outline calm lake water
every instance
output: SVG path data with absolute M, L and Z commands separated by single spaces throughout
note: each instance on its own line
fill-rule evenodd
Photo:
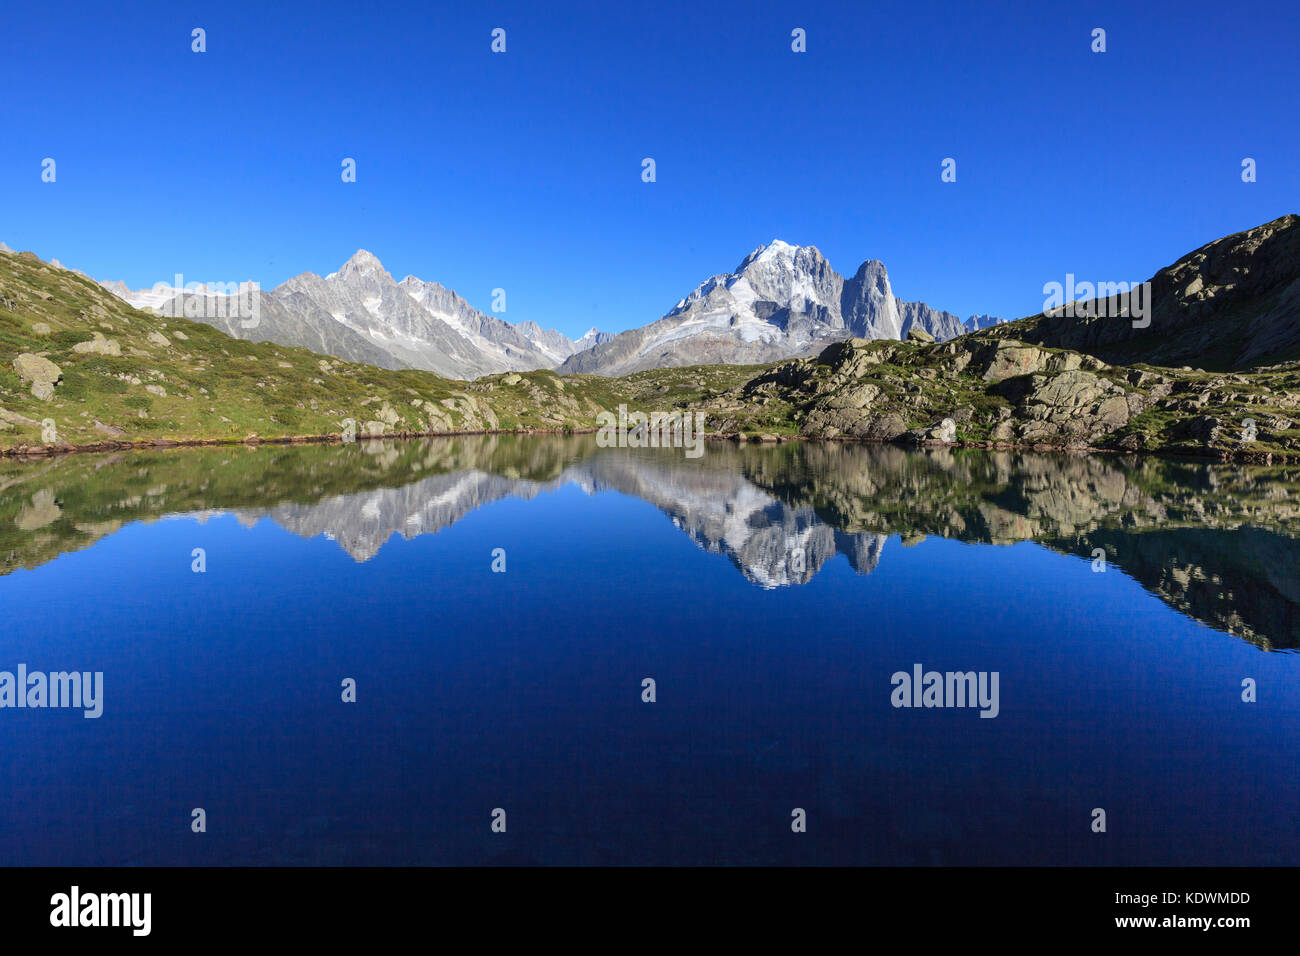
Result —
M 1300 864 L 1300 469 L 809 443 L 758 447 L 713 443 L 694 461 L 677 450 L 600 449 L 591 438 L 472 437 L 432 441 L 165 451 L 0 463 L 0 670 L 103 672 L 102 717 L 56 708 L 0 708 L 0 864 Z M 998 674 L 996 717 L 977 707 L 896 707 L 893 674 L 926 671 Z M 206 832 L 191 831 L 193 809 L 206 811 Z M 506 832 L 492 832 L 494 809 L 505 810 Z M 342 701 L 344 679 L 356 681 L 356 702 Z

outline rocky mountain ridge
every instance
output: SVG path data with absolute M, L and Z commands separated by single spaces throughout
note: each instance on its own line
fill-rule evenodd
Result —
M 850 337 L 899 340 L 914 328 L 946 341 L 971 329 L 953 314 L 936 310 L 921 302 L 903 302 L 894 295 L 884 263 L 867 259 L 849 279 L 838 274 L 815 246 L 795 246 L 777 239 L 751 252 L 732 273 L 715 275 L 702 283 L 657 322 L 618 334 L 593 348 L 571 355 L 558 369 L 562 374 L 581 373 L 617 376 L 647 369 L 700 364 L 754 364 L 813 354 L 830 343 Z M 977 325 L 996 322 L 985 315 L 967 320 Z
M 617 378 L 546 371 L 495 373 L 467 383 L 411 369 L 390 370 L 289 347 L 232 338 L 206 323 L 135 310 L 87 278 L 26 253 L 0 253 L 0 449 L 26 456 L 73 448 L 108 448 L 159 442 L 243 441 L 348 434 L 364 436 L 519 430 L 592 431 L 600 416 L 619 408 L 705 416 L 707 432 L 717 435 L 1162 452 L 1249 460 L 1300 457 L 1300 363 L 1291 362 L 1246 372 L 1113 364 L 1093 355 L 1012 338 L 1010 331 L 1035 332 L 1033 322 L 999 325 L 942 342 L 917 326 L 904 339 L 852 337 L 827 344 L 814 357 L 748 366 L 714 364 L 645 370 Z M 800 303 L 798 314 L 786 316 L 788 329 L 825 327 L 837 301 L 850 303 L 853 331 L 891 332 L 906 322 L 879 263 L 866 263 L 850 281 L 839 280 L 815 251 L 789 247 L 750 256 L 742 281 L 709 283 L 680 307 L 685 315 L 716 296 L 748 300 L 756 323 L 761 295 L 782 295 Z M 397 297 L 417 327 L 431 315 L 372 260 L 355 256 L 336 308 L 368 310 L 366 292 Z M 1260 264 L 1237 262 L 1242 275 L 1288 274 L 1274 254 L 1276 228 L 1242 250 L 1266 255 Z M 1251 321 L 1251 314 L 1236 310 L 1222 316 L 1226 323 Z M 436 303 L 436 288 L 412 291 Z M 1282 298 L 1261 303 L 1271 316 Z
M 1096 356 L 1112 364 L 1144 363 L 1169 367 L 1188 366 L 1221 372 L 1246 370 L 1300 359 L 1300 215 L 1288 214 L 1265 224 L 1209 242 L 1150 277 L 1150 312 L 1135 322 L 1126 312 L 1132 303 L 1117 296 L 1088 299 L 1086 308 L 1059 308 L 990 329 L 989 334 L 1057 348 L 1066 348 Z
M 916 327 L 943 341 L 998 320 L 981 315 L 966 321 L 922 303 L 895 299 L 884 265 L 876 259 L 865 262 L 850 280 L 838 275 L 815 247 L 797 247 L 776 239 L 748 255 L 734 274 L 716 275 L 702 283 L 665 316 L 651 325 L 615 335 L 592 329 L 576 341 L 527 320 L 516 325 L 478 311 L 451 289 L 410 276 L 397 283 L 373 254 L 361 249 L 338 270 L 325 276 L 304 272 L 270 291 L 254 294 L 259 319 L 252 325 L 207 288 L 131 290 L 119 281 L 100 284 L 132 305 L 204 321 L 237 338 L 308 348 L 340 358 L 394 369 L 417 368 L 468 381 L 487 374 L 542 369 L 615 375 L 651 368 L 707 363 L 750 364 L 807 354 L 828 343 L 849 336 L 899 339 Z
M 594 329 L 577 342 L 529 321 L 516 325 L 474 309 L 465 299 L 438 283 L 411 276 L 396 282 L 374 255 L 365 250 L 359 250 L 336 271 L 323 277 L 306 271 L 271 290 L 252 294 L 248 305 L 236 309 L 225 297 L 200 286 L 189 291 L 170 288 L 131 291 L 122 282 L 101 282 L 106 289 L 135 306 L 207 322 L 230 335 L 248 340 L 309 348 L 348 361 L 356 361 L 391 369 L 416 368 L 459 379 L 473 379 L 485 374 L 553 367 L 574 352 L 598 343 L 603 335 Z

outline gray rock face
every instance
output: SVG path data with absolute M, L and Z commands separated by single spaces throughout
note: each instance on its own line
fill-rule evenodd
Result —
M 116 357 L 121 355 L 120 345 L 116 340 L 108 339 L 100 332 L 96 331 L 92 333 L 92 339 L 75 344 L 72 350 L 77 353 L 90 353 Z
M 21 381 L 30 386 L 31 394 L 39 400 L 48 401 L 54 397 L 54 388 L 62 379 L 62 373 L 58 366 L 46 358 L 29 353 L 21 353 L 13 361 L 13 366 Z
M 985 314 L 980 314 L 969 317 L 963 324 L 965 331 L 971 332 L 980 330 L 1004 323 L 1005 319 L 998 318 Z
M 945 311 L 934 310 L 922 302 L 899 303 L 900 314 L 903 320 L 902 339 L 914 329 L 925 332 L 933 336 L 936 340 L 943 341 L 954 338 L 969 331 L 957 316 Z
M 302 347 L 347 360 L 389 368 L 418 368 L 461 380 L 499 372 L 553 367 L 581 347 L 563 335 L 530 322 L 516 325 L 480 312 L 449 288 L 411 276 L 397 283 L 374 255 L 361 249 L 336 272 L 323 277 L 307 272 L 293 278 L 273 290 L 248 294 L 256 304 L 257 322 L 250 321 L 249 309 L 231 308 L 231 299 L 198 291 L 171 295 L 131 291 L 118 281 L 100 284 L 137 307 L 149 306 L 209 324 L 237 338 Z M 592 329 L 581 348 L 598 343 L 601 334 Z
M 574 340 L 553 329 L 544 329 L 534 321 L 525 321 L 512 326 L 532 347 L 553 361 L 556 366 L 572 355 L 605 342 L 613 338 L 613 333 L 602 332 L 593 327 L 578 339 Z
M 854 277 L 846 282 L 841 300 L 841 311 L 844 323 L 852 336 L 868 339 L 885 338 L 901 338 L 905 330 L 905 322 L 900 310 L 901 303 L 894 297 L 884 264 L 878 260 L 869 260 L 861 265 Z
M 225 310 L 214 307 L 197 309 L 202 314 L 195 319 L 211 325 L 232 336 L 258 342 L 272 342 L 281 345 L 303 347 L 315 352 L 390 369 L 404 367 L 398 359 L 379 344 L 334 318 L 306 295 L 298 292 L 278 290 L 274 293 L 258 293 L 259 322 L 255 327 L 246 327 L 244 319 L 225 315 Z
M 1211 370 L 1243 369 L 1291 360 L 1300 356 L 1300 215 L 1292 214 L 1243 232 L 1216 240 L 1186 255 L 1150 278 L 1150 301 L 1145 327 L 1134 327 L 1132 317 L 1117 314 L 1118 299 L 1094 300 L 1088 315 L 1067 315 L 1060 309 L 995 328 L 992 333 L 1044 345 L 1089 353 L 1113 364 L 1145 363 L 1174 367 L 1189 365 Z
M 1124 389 L 1087 371 L 1073 370 L 1062 372 L 1052 377 L 1035 375 L 1030 378 L 1029 386 L 1020 403 L 1020 410 L 1024 420 L 1020 426 L 1020 438 L 1025 441 L 1036 441 L 1063 434 L 1076 436 L 1085 441 L 1100 439 L 1126 425 L 1129 419 L 1129 404 Z
M 359 250 L 342 268 L 324 277 L 305 272 L 269 292 L 255 292 L 259 321 L 254 325 L 204 291 L 171 294 L 129 290 L 120 281 L 100 284 L 137 307 L 154 307 L 210 324 L 235 337 L 293 346 L 385 368 L 418 368 L 465 380 L 501 372 L 556 368 L 562 373 L 621 375 L 646 369 L 693 364 L 752 364 L 814 354 L 830 343 L 852 336 L 867 339 L 901 339 L 915 328 L 943 341 L 965 333 L 969 328 L 953 314 L 932 309 L 923 302 L 902 302 L 894 294 L 883 262 L 866 260 L 848 280 L 836 272 L 815 247 L 800 247 L 776 240 L 746 256 L 735 272 L 712 276 L 655 323 L 615 335 L 592 329 L 576 341 L 529 321 L 516 325 L 478 311 L 451 289 L 410 276 L 397 283 L 372 254 Z
M 410 277 L 397 284 L 373 255 L 360 250 L 337 272 L 323 278 L 304 272 L 271 292 L 288 310 L 311 324 L 322 324 L 321 313 L 388 355 L 387 367 L 423 368 L 451 378 L 472 378 L 494 372 L 550 366 L 552 362 L 506 322 L 477 312 L 450 289 Z
M 753 364 L 816 354 L 831 343 L 852 337 L 864 339 L 901 339 L 914 328 L 944 341 L 968 331 L 954 314 L 934 310 L 920 302 L 906 303 L 895 297 L 883 262 L 866 260 L 849 280 L 839 275 L 815 247 L 800 247 L 776 240 L 750 254 L 733 273 L 716 275 L 700 285 L 657 322 L 618 335 L 568 358 L 558 370 L 562 373 L 589 373 L 617 376 L 652 368 L 698 364 Z

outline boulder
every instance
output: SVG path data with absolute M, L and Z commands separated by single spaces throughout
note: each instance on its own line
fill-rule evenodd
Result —
M 1013 442 L 1016 437 L 1014 423 L 1009 419 L 998 422 L 993 428 L 990 434 L 991 439 L 996 442 Z
M 33 396 L 43 401 L 48 401 L 53 398 L 55 385 L 62 380 L 62 372 L 56 364 L 44 357 L 28 353 L 22 353 L 13 360 L 13 366 L 21 381 L 29 385 Z
M 117 357 L 121 355 L 121 349 L 117 340 L 107 339 L 101 332 L 95 331 L 91 340 L 76 343 L 72 348 L 74 352 L 82 354 L 91 353 Z
M 1073 370 L 1050 376 L 1033 375 L 1019 403 L 1022 418 L 1021 437 L 1028 441 L 1036 441 L 1062 434 L 1070 434 L 1091 439 L 1100 438 L 1124 427 L 1130 419 L 1130 406 L 1125 390 L 1112 382 L 1087 371 Z
M 23 425 L 31 427 L 38 427 L 42 424 L 37 420 L 22 415 L 4 408 L 0 407 L 0 420 L 11 425 Z
M 941 421 L 929 426 L 912 430 L 906 433 L 906 440 L 912 443 L 921 444 L 937 443 L 952 444 L 956 442 L 956 424 L 952 418 L 946 418 Z
M 916 328 L 911 328 L 907 334 L 907 341 L 913 342 L 930 344 L 936 341 L 935 337 L 930 333 L 922 329 Z
M 58 366 L 47 358 L 29 353 L 22 353 L 13 360 L 13 366 L 20 379 L 25 383 L 46 382 L 52 385 L 57 384 L 62 378 L 62 373 Z
M 1044 371 L 1050 354 L 1044 350 L 1010 339 L 1000 339 L 980 356 L 984 365 L 983 380 L 992 384 L 1009 378 Z

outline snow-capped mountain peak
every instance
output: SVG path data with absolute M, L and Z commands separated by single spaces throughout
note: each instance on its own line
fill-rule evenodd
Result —
M 615 335 L 592 328 L 576 341 L 529 321 L 514 324 L 497 315 L 481 312 L 450 288 L 410 275 L 396 282 L 373 253 L 359 248 L 339 269 L 324 276 L 305 271 L 268 292 L 258 291 L 261 318 L 255 326 L 222 319 L 221 309 L 211 323 L 232 335 L 311 349 L 348 360 L 394 368 L 422 368 L 451 378 L 472 379 L 487 374 L 558 367 L 558 371 L 617 375 L 657 367 L 712 363 L 751 364 L 816 353 L 830 343 L 851 336 L 900 339 L 915 327 L 943 340 L 999 321 L 987 316 L 974 316 L 967 322 L 918 302 L 902 302 L 894 294 L 883 262 L 867 259 L 849 279 L 839 275 L 816 247 L 795 245 L 776 238 L 747 255 L 734 272 L 713 275 L 656 322 Z M 174 306 L 174 297 L 214 294 L 199 285 L 183 291 L 165 286 L 133 292 L 121 283 L 104 283 L 106 288 L 138 307 Z
M 815 353 L 833 341 L 853 336 L 875 339 L 902 339 L 912 327 L 927 331 L 943 340 L 968 331 L 956 316 L 934 310 L 920 302 L 903 303 L 894 295 L 884 263 L 874 259 L 865 261 L 850 279 L 839 275 L 817 247 L 795 245 L 777 238 L 749 253 L 733 273 L 712 276 L 679 301 L 662 319 L 641 328 L 627 331 L 567 359 L 559 371 L 620 375 L 656 367 L 718 363 L 741 364 L 766 362 Z
M 359 249 L 354 255 L 347 260 L 339 270 L 326 276 L 327 280 L 341 279 L 345 280 L 356 277 L 365 277 L 376 273 L 387 275 L 380 260 L 367 250 Z

